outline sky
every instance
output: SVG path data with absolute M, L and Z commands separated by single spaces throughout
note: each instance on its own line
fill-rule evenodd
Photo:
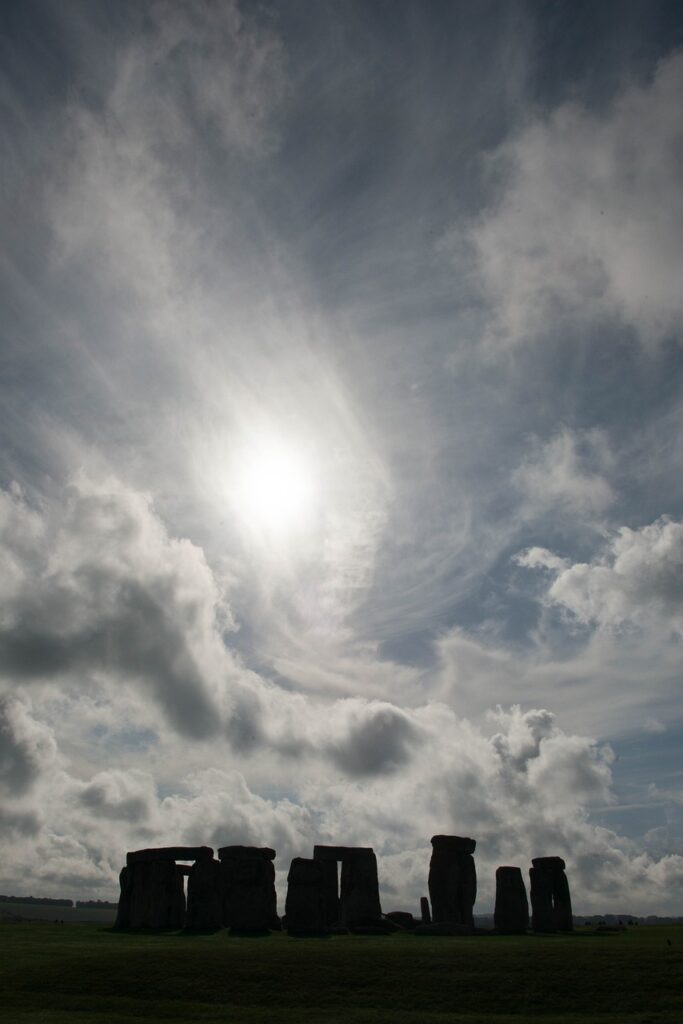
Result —
M 683 445 L 683 12 L 676 0 L 452 0 L 211 2 L 177 0 L 7 0 L 0 7 L 0 117 L 2 132 L 0 284 L 0 892 L 115 900 L 126 850 L 159 845 L 274 846 L 281 910 L 289 861 L 320 843 L 372 846 L 378 855 L 383 908 L 414 910 L 426 892 L 431 835 L 444 832 L 477 839 L 478 913 L 492 909 L 495 867 L 549 854 L 565 857 L 576 912 L 683 913 Z

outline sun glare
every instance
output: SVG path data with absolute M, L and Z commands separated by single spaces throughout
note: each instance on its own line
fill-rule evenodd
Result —
M 245 526 L 262 534 L 282 536 L 293 533 L 308 523 L 316 503 L 317 489 L 312 461 L 300 450 L 281 441 L 271 440 L 251 447 L 239 462 L 232 491 L 233 502 L 238 516 Z

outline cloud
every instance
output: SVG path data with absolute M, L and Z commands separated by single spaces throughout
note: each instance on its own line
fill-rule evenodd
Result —
M 616 738 L 638 733 L 655 704 L 657 713 L 678 722 L 680 711 L 680 644 L 654 623 L 646 629 L 620 630 L 582 626 L 568 636 L 562 606 L 558 624 L 555 605 L 541 607 L 541 616 L 524 645 L 506 645 L 488 635 L 474 637 L 457 628 L 444 633 L 439 642 L 439 661 L 432 678 L 432 695 L 451 704 L 460 714 L 480 721 L 495 701 L 528 707 L 549 705 L 567 730 L 580 734 L 591 733 Z M 545 578 L 540 599 L 545 602 L 551 581 Z M 567 564 L 561 560 L 551 571 L 555 574 Z
M 409 734 L 421 737 L 399 772 L 374 764 L 372 774 L 355 773 L 331 760 L 311 761 L 314 751 L 290 771 L 278 767 L 277 754 L 271 753 L 266 771 L 270 793 L 261 793 L 247 778 L 252 766 L 179 770 L 176 741 L 170 733 L 160 741 L 169 750 L 165 770 L 157 759 L 154 772 L 122 765 L 94 772 L 83 780 L 68 770 L 54 771 L 46 761 L 35 783 L 41 790 L 41 816 L 34 817 L 29 803 L 14 803 L 11 809 L 13 832 L 2 843 L 2 885 L 20 890 L 28 884 L 47 893 L 114 897 L 126 850 L 148 845 L 207 844 L 215 848 L 232 843 L 274 846 L 280 899 L 284 900 L 286 871 L 293 856 L 309 855 L 315 842 L 372 845 L 378 853 L 385 908 L 400 905 L 415 909 L 426 888 L 430 836 L 438 831 L 468 834 L 477 838 L 478 910 L 491 909 L 496 865 L 502 862 L 519 863 L 525 871 L 532 855 L 559 854 L 567 859 L 576 910 L 623 909 L 625 899 L 634 910 L 664 906 L 677 882 L 679 863 L 665 843 L 647 853 L 637 844 L 590 823 L 588 810 L 612 801 L 612 749 L 585 736 L 565 732 L 548 709 L 497 708 L 490 717 L 497 730 L 491 736 L 435 702 L 404 713 Z M 318 731 L 336 732 L 352 720 L 361 731 L 365 723 L 390 722 L 401 712 L 373 703 L 361 710 L 349 702 L 340 702 L 337 725 L 330 728 L 327 708 L 318 709 Z M 272 793 L 274 779 L 287 792 Z M 369 755 L 362 747 L 356 754 L 361 761 Z
M 224 712 L 226 674 L 235 670 L 221 640 L 221 627 L 231 628 L 231 616 L 201 551 L 188 541 L 171 539 L 154 513 L 149 499 L 112 479 L 98 484 L 84 479 L 66 489 L 62 500 L 52 500 L 41 511 L 31 509 L 20 495 L 1 493 L 0 558 L 10 567 L 2 586 L 2 615 L 0 630 L 0 672 L 7 680 L 57 680 L 77 675 L 84 681 L 97 676 L 145 685 L 179 732 L 197 738 L 217 732 Z
M 663 515 L 653 523 L 637 529 L 622 527 L 612 539 L 603 555 L 590 563 L 569 564 L 540 549 L 531 549 L 518 557 L 519 564 L 529 567 L 542 566 L 553 570 L 557 575 L 545 594 L 548 601 L 569 611 L 579 622 L 609 629 L 627 625 L 652 626 L 672 630 L 679 634 L 683 633 L 683 524 Z
M 156 788 L 152 778 L 149 774 L 137 771 L 123 771 L 112 770 L 97 773 L 83 788 L 79 795 L 79 799 L 88 812 L 96 816 L 110 819 L 114 821 L 147 822 L 151 819 L 156 798 Z
M 103 110 L 79 95 L 69 110 L 69 134 L 72 145 L 66 190 L 51 192 L 51 212 L 61 256 L 72 259 L 94 250 L 98 253 L 97 273 L 144 298 L 154 295 L 178 313 L 182 306 L 174 292 L 174 279 L 181 276 L 190 294 L 196 281 L 185 253 L 195 253 L 202 231 L 180 210 L 199 212 L 199 202 L 206 184 L 199 170 L 208 139 L 241 168 L 264 153 L 273 143 L 272 115 L 284 93 L 283 49 L 276 35 L 239 10 L 238 3 L 230 1 L 213 8 L 193 2 L 153 5 L 144 25 L 115 54 L 115 77 Z M 169 329 L 174 318 L 161 315 L 161 320 Z M 202 238 L 209 249 L 211 231 Z
M 572 431 L 565 427 L 545 444 L 536 444 L 533 451 L 513 473 L 513 481 L 519 489 L 528 508 L 537 513 L 551 511 L 556 515 L 589 517 L 602 514 L 614 500 L 614 494 L 603 473 L 609 463 L 609 454 L 604 436 L 598 431 Z
M 563 104 L 546 117 L 535 118 L 491 155 L 491 166 L 500 184 L 500 197 L 480 218 L 471 235 L 483 294 L 491 304 L 497 343 L 508 344 L 555 331 L 568 317 L 578 322 L 611 318 L 633 330 L 647 349 L 682 329 L 683 315 L 680 268 L 683 257 L 683 206 L 680 189 L 680 155 L 683 138 L 678 102 L 683 84 L 683 53 L 673 53 L 659 63 L 651 80 L 627 85 L 605 110 L 592 111 L 575 102 Z
M 336 724 L 342 725 L 344 736 L 331 742 L 331 758 L 346 773 L 352 776 L 365 776 L 395 772 L 411 758 L 411 747 L 421 740 L 421 731 L 406 713 L 391 705 L 379 702 L 366 703 L 360 700 L 351 699 L 340 703 L 341 723 L 338 716 Z
M 244 756 L 269 748 L 289 757 L 317 757 L 330 760 L 344 772 L 360 776 L 395 771 L 410 759 L 421 732 L 409 714 L 390 703 L 357 698 L 332 701 L 323 712 L 319 703 L 282 689 L 243 666 L 225 643 L 235 629 L 232 613 L 201 550 L 187 540 L 171 538 L 148 498 L 111 477 L 98 481 L 83 477 L 34 510 L 20 492 L 0 492 L 4 520 L 0 532 L 0 557 L 8 567 L 0 607 L 0 673 L 12 685 L 54 683 L 86 690 L 102 687 L 112 700 L 121 684 L 154 700 L 175 732 L 190 739 L 225 739 Z M 95 779 L 80 796 L 96 813 L 125 816 L 144 813 L 138 795 L 115 794 L 122 779 L 109 775 Z
M 14 798 L 26 793 L 37 779 L 57 763 L 57 744 L 52 730 L 32 717 L 28 702 L 17 697 L 3 695 L 0 699 L 0 789 L 6 797 Z
M 553 571 L 560 572 L 568 568 L 569 564 L 568 560 L 557 555 L 545 548 L 534 546 L 523 551 L 514 556 L 515 563 L 525 568 L 541 568 Z

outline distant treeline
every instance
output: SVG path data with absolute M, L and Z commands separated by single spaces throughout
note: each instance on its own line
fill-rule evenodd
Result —
M 69 899 L 59 899 L 44 897 L 22 896 L 12 896 L 0 894 L 0 902 L 9 903 L 16 903 L 38 905 L 46 905 L 73 908 L 73 901 Z
M 93 900 L 83 901 L 79 900 L 75 902 L 77 908 L 115 909 L 118 909 L 118 903 L 114 902 L 99 900 Z

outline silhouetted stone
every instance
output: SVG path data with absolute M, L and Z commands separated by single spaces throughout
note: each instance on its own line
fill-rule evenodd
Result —
M 573 931 L 572 909 L 568 883 L 564 870 L 566 862 L 560 857 L 533 858 L 530 871 L 532 915 L 532 927 L 536 932 Z
M 275 849 L 265 847 L 263 848 L 239 845 L 220 847 L 217 854 L 220 861 L 231 859 L 247 857 L 252 858 L 258 858 L 273 861 L 276 855 Z
M 357 853 L 362 854 L 373 853 L 372 848 L 335 846 L 316 844 L 314 847 L 314 859 L 321 860 L 343 861 L 347 856 Z
M 221 865 L 217 860 L 201 858 L 189 869 L 187 888 L 187 905 L 185 926 L 188 930 L 203 931 L 217 930 L 222 927 L 223 911 L 223 899 Z
M 532 927 L 535 932 L 554 932 L 552 893 L 552 876 L 551 872 L 538 868 L 532 867 L 529 872 L 530 878 L 530 894 L 532 910 Z
M 431 915 L 429 901 L 427 897 L 421 897 L 420 901 L 421 919 L 421 924 L 431 924 Z
M 546 857 L 532 858 L 532 866 L 538 868 L 549 871 L 564 871 L 566 868 L 566 864 L 563 858 L 556 856 L 550 856 Z
M 461 854 L 474 854 L 476 847 L 476 840 L 467 837 L 463 837 L 448 835 L 437 835 L 432 837 L 431 841 L 433 848 L 454 855 Z
M 339 918 L 341 926 L 352 926 L 355 922 L 381 921 L 381 910 L 376 857 L 372 849 L 348 849 L 342 861 L 339 908 L 340 906 Z
M 381 913 L 376 856 L 371 848 L 315 845 L 314 850 L 314 859 L 323 863 L 333 862 L 335 866 L 335 874 L 328 868 L 323 869 L 326 912 L 329 925 L 338 920 L 340 926 L 347 927 L 356 922 L 381 921 Z M 340 892 L 337 896 L 337 884 L 336 861 L 342 861 Z
M 132 892 L 132 873 L 130 868 L 126 866 L 121 871 L 119 876 L 120 894 L 116 918 L 114 927 L 117 929 L 130 929 Z
M 213 859 L 213 850 L 209 847 L 178 847 L 152 848 L 129 852 L 127 854 L 127 867 L 139 863 L 147 863 L 157 861 L 194 861 L 205 858 Z
M 527 932 L 529 922 L 528 901 L 521 868 L 512 866 L 500 866 L 496 872 L 496 895 L 494 915 L 494 925 L 499 932 L 513 934 Z
M 573 917 L 571 899 L 568 881 L 564 870 L 555 873 L 554 878 L 553 903 L 553 917 L 556 929 L 563 932 L 568 932 L 573 931 Z
M 337 861 L 330 859 L 318 859 L 321 866 L 323 881 L 323 888 L 325 900 L 325 916 L 328 927 L 335 926 L 339 921 L 339 915 L 340 911 L 339 902 L 339 892 L 338 869 Z
M 412 914 L 412 913 L 400 911 L 391 911 L 386 914 L 385 918 L 404 930 L 412 930 L 417 926 L 417 922 Z
M 220 849 L 223 902 L 223 924 L 238 931 L 262 931 L 280 927 L 277 911 L 274 864 L 275 851 L 269 848 L 231 846 Z
M 122 883 L 126 890 L 125 901 L 128 905 L 128 927 L 132 929 L 179 929 L 183 927 L 185 916 L 185 901 L 183 875 L 176 867 L 173 859 L 158 859 L 137 861 L 127 866 L 125 878 Z
M 287 931 L 291 934 L 322 934 L 326 928 L 325 903 L 325 881 L 323 864 L 321 860 L 301 858 L 293 858 L 288 875 L 288 887 L 285 908 L 285 916 Z
M 433 923 L 441 923 L 446 922 L 464 926 L 471 931 L 474 929 L 473 908 L 476 897 L 476 871 L 472 854 L 476 846 L 476 840 L 464 837 L 436 835 L 431 839 L 433 850 L 430 862 L 428 883 L 432 912 Z

